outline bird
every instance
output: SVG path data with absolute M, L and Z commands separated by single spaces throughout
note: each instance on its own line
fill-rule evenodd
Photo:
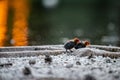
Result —
M 90 45 L 90 42 L 88 41 L 81 41 L 77 44 L 76 44 L 74 48 L 77 49 L 81 48 L 85 48 L 86 46 Z
M 79 38 L 74 38 L 74 39 L 67 41 L 64 45 L 65 50 L 66 48 L 66 52 L 68 52 L 68 50 L 71 52 L 73 52 L 71 49 L 75 47 L 79 42 L 80 44 L 80 42 Z

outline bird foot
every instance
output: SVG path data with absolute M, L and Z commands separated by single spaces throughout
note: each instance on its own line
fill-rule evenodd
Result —
M 66 53 L 72 53 L 74 51 L 71 50 L 67 51 L 69 50 L 66 50 Z

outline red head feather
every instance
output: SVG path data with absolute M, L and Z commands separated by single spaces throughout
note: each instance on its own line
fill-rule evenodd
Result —
M 80 42 L 79 38 L 75 38 L 73 39 L 75 43 L 79 43 Z
M 85 41 L 84 43 L 86 46 L 90 45 L 90 42 L 89 41 Z

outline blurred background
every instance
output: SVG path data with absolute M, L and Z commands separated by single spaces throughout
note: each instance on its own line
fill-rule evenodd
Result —
M 98 44 L 103 45 L 107 45 L 120 46 L 120 0 L 0 0 L 0 46 L 15 46 L 36 45 L 62 44 L 67 40 L 77 37 L 81 39 L 82 40 L 88 40 L 93 44 L 97 45 Z

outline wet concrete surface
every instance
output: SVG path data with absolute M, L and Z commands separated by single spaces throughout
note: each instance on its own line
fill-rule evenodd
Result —
M 40 54 L 36 56 L 27 56 L 25 55 L 21 57 L 17 56 L 9 57 L 1 57 L 0 60 L 0 80 L 120 80 L 120 58 L 113 58 L 101 56 L 91 55 L 91 53 L 102 53 L 106 52 L 106 51 L 93 48 L 87 48 L 75 50 L 74 49 L 72 53 L 68 53 L 64 52 L 64 51 L 63 48 L 60 48 L 60 50 L 63 50 L 60 54 L 56 55 L 47 54 L 52 60 L 47 59 L 48 61 L 46 62 L 46 55 L 40 55 Z M 58 47 L 54 47 L 55 50 L 57 49 L 59 53 Z M 25 51 L 20 51 L 20 53 L 24 52 Z M 86 54 L 88 55 L 83 55 L 83 53 Z M 43 50 L 46 51 L 46 50 L 47 49 Z M 50 51 L 46 52 L 49 53 L 49 52 Z M 53 51 L 54 53 L 54 50 L 52 50 Z M 13 52 L 15 51 L 10 51 Z M 52 47 L 51 49 L 53 49 Z M 11 52 L 10 54 L 12 54 Z

